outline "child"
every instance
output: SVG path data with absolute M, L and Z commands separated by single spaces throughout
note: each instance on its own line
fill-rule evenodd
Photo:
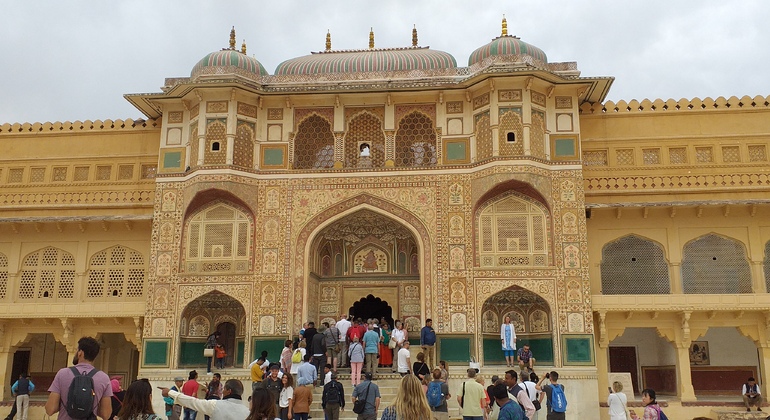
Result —
M 227 355 L 225 350 L 223 346 L 221 344 L 217 344 L 215 347 L 216 367 L 219 369 L 224 369 L 226 355 Z

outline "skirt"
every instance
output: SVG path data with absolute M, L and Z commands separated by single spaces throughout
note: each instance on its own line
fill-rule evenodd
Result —
M 386 345 L 380 342 L 379 347 L 380 357 L 378 362 L 380 366 L 391 366 L 393 362 L 392 357 L 392 350 Z

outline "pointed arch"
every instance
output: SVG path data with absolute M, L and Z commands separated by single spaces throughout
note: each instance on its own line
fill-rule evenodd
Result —
M 436 166 L 438 161 L 437 142 L 436 136 L 435 123 L 431 117 L 425 113 L 418 110 L 415 110 L 404 116 L 398 123 L 395 139 L 395 165 L 402 167 L 415 167 Z
M 206 127 L 204 157 L 204 165 L 222 165 L 226 164 L 227 148 L 227 141 L 226 137 L 227 131 L 227 118 L 206 119 Z
M 383 121 L 375 114 L 367 110 L 362 110 L 349 118 L 347 122 L 348 127 L 344 139 L 344 158 L 346 167 L 357 167 L 359 163 L 361 155 L 361 151 L 359 145 L 366 143 L 369 147 L 370 159 L 372 167 L 380 167 L 384 166 L 385 160 L 385 134 L 383 128 Z
M 144 256 L 137 251 L 121 245 L 117 245 L 97 252 L 89 260 L 88 278 L 85 293 L 85 298 L 104 298 L 127 299 L 136 298 L 141 299 L 144 295 L 144 286 L 146 265 Z
M 602 258 L 600 266 L 602 285 L 602 294 L 610 295 L 615 294 L 666 294 L 670 293 L 669 267 L 665 257 L 664 249 L 661 245 L 649 239 L 634 234 L 621 237 L 605 245 L 602 249 Z
M 334 145 L 335 141 L 331 122 L 327 119 L 319 114 L 312 112 L 304 117 L 297 125 L 297 130 L 293 140 L 294 162 L 294 168 L 299 169 L 321 169 L 334 167 Z
M 186 217 L 184 227 L 184 235 L 182 253 L 184 262 L 182 271 L 203 273 L 246 272 L 251 271 L 253 266 L 252 245 L 254 238 L 254 219 L 248 210 L 234 203 L 224 200 L 215 200 L 198 208 Z
M 683 248 L 683 257 L 681 266 L 682 274 L 682 284 L 684 293 L 703 294 L 721 294 L 752 293 L 752 287 L 751 270 L 744 245 L 736 240 L 713 233 L 709 233 L 686 243 Z
M 55 247 L 46 247 L 30 253 L 23 258 L 17 296 L 19 300 L 36 299 L 74 299 L 75 261 L 74 256 L 68 252 Z

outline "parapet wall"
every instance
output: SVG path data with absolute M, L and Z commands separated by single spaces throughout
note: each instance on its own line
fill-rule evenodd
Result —
M 723 110 L 770 109 L 770 97 L 757 96 L 753 98 L 746 96 L 740 98 L 733 96 L 728 99 L 720 96 L 716 100 L 709 97 L 702 99 L 698 98 L 688 99 L 683 98 L 678 100 L 670 99 L 666 100 L 658 99 L 653 101 L 646 99 L 641 101 L 633 100 L 628 102 L 621 100 L 616 103 L 611 100 L 604 103 L 585 103 L 580 106 L 581 114 L 641 113 L 689 111 L 710 110 Z
M 115 120 L 108 119 L 91 121 L 92 120 L 69 122 L 71 121 L 59 122 L 31 123 L 27 122 L 23 123 L 7 123 L 0 125 L 0 134 L 33 133 L 37 132 L 46 133 L 76 132 L 99 131 L 105 131 L 154 129 L 160 128 L 160 121 L 153 119 L 146 120 L 142 119 L 133 120 L 129 118 L 124 120 L 119 119 Z

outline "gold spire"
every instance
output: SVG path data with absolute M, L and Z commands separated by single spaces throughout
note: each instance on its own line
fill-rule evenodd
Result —
M 235 50 L 236 40 L 235 35 L 235 31 L 234 26 L 233 26 L 230 32 L 229 47 L 231 50 Z
M 370 28 L 369 41 L 369 47 L 370 49 L 374 49 L 375 44 L 374 43 L 374 35 L 373 28 Z
M 241 47 L 241 53 L 246 54 L 247 50 L 245 39 L 244 39 L 242 44 Z
M 508 35 L 507 22 L 507 21 L 504 14 L 503 16 L 502 23 L 502 32 L 501 36 L 506 36 Z
M 325 47 L 326 51 L 331 51 L 331 37 L 330 32 L 331 31 L 327 30 Z
M 415 24 L 412 31 L 412 45 L 413 47 L 417 47 L 418 45 L 418 39 L 416 27 L 416 24 Z

